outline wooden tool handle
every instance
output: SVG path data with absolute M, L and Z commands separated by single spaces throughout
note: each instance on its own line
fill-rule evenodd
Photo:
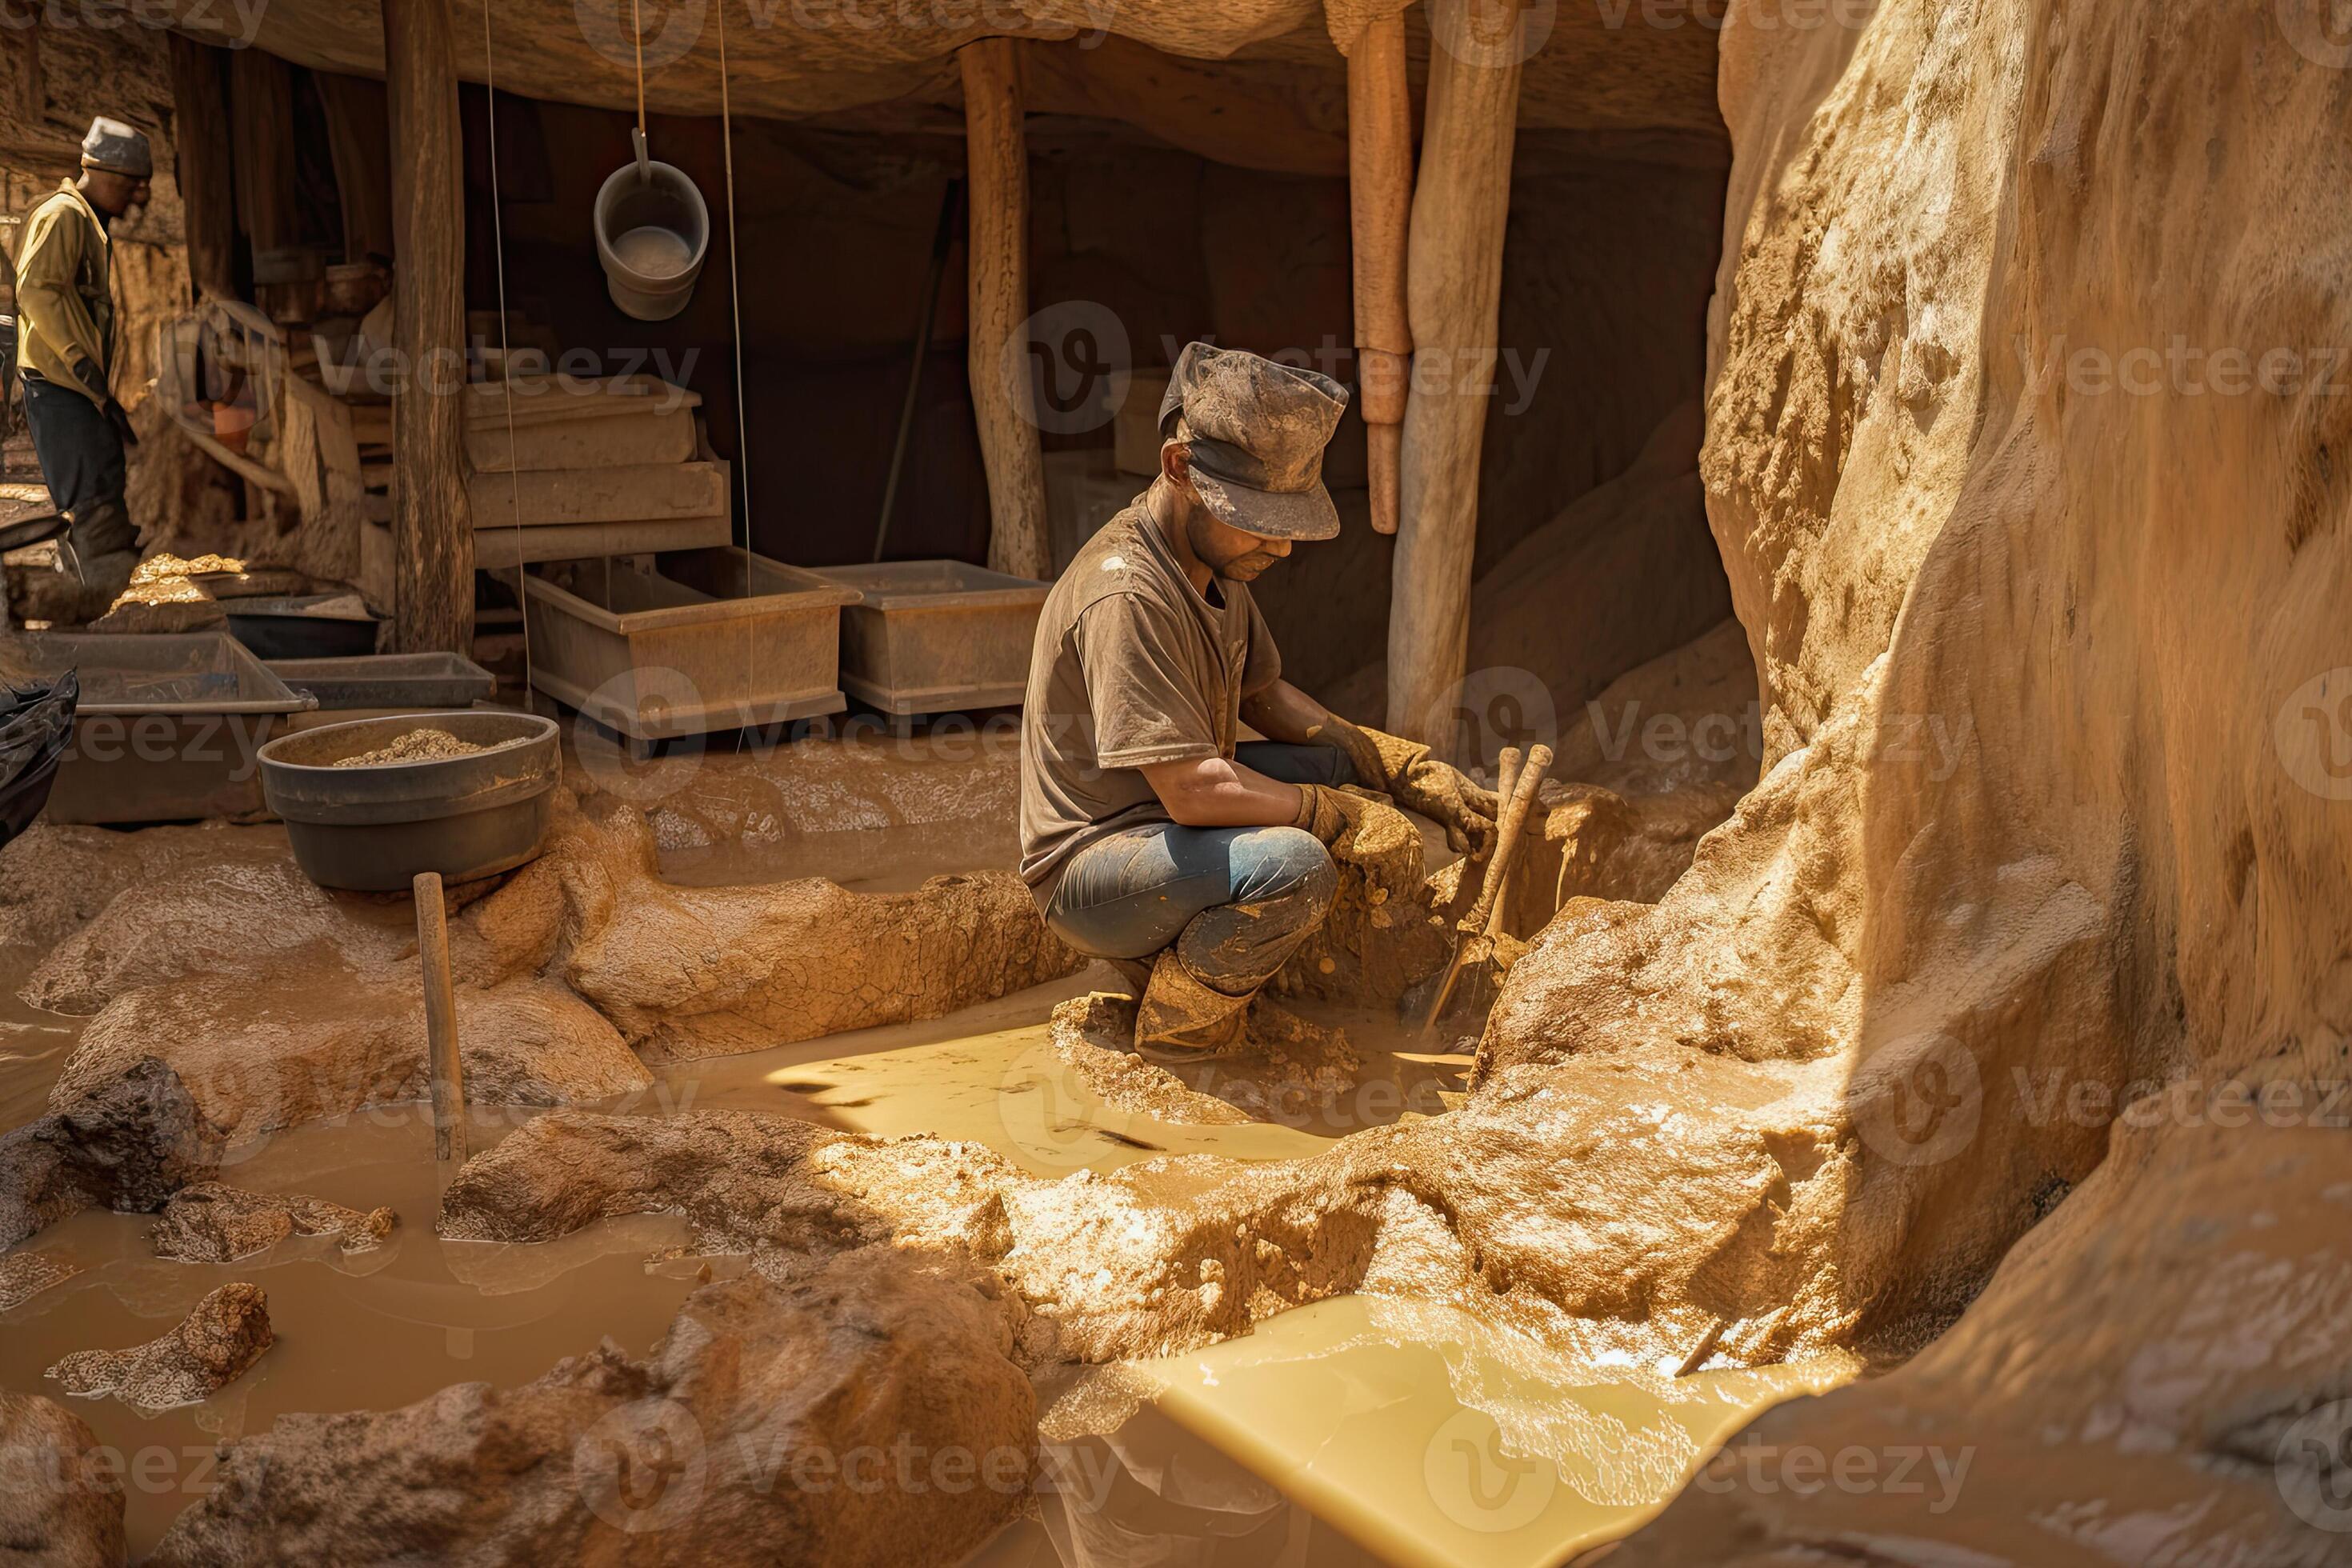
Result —
M 1476 905 L 1458 928 L 1465 934 L 1483 933 L 1495 906 L 1525 823 L 1554 756 L 1549 748 L 1539 744 L 1531 749 L 1502 808 L 1495 847 Z

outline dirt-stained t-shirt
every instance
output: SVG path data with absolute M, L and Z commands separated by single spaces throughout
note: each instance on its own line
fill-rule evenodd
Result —
M 1022 874 L 1043 909 L 1071 857 L 1087 845 L 1127 827 L 1170 818 L 1139 768 L 1159 763 L 1234 755 L 1242 701 L 1278 679 L 1282 664 L 1273 638 L 1245 584 L 1217 579 L 1208 598 L 1192 587 L 1173 550 L 1138 497 L 1085 545 L 1049 594 L 1037 625 L 1023 720 L 1021 803 Z

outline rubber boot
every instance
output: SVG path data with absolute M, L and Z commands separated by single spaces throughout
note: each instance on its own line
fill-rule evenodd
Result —
M 1172 949 L 1159 954 L 1137 1009 L 1136 1048 L 1202 1052 L 1221 1050 L 1240 1042 L 1254 992 L 1234 997 L 1205 984 Z

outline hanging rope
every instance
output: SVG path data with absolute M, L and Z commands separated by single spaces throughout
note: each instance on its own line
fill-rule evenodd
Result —
M 740 311 L 729 59 L 724 0 L 718 0 L 724 175 L 728 230 L 730 306 L 734 339 L 735 395 L 739 431 L 736 463 L 742 474 L 744 592 L 746 601 L 757 595 L 751 534 L 748 426 Z M 756 622 L 747 616 L 743 621 L 746 643 L 746 679 L 744 702 L 747 720 L 751 717 L 754 686 L 757 638 Z
M 486 95 L 491 184 L 495 267 L 500 342 L 500 389 L 509 444 L 507 456 L 515 543 L 515 591 L 522 623 L 525 677 L 523 699 L 527 711 L 532 700 L 532 658 L 524 561 L 524 531 L 520 505 L 520 473 L 514 406 L 513 365 L 507 300 L 499 185 L 494 57 L 491 34 L 492 23 L 489 0 L 483 0 Z
M 635 49 L 638 139 L 641 146 L 648 140 L 647 133 L 643 53 L 643 36 L 640 0 L 632 0 L 632 28 Z

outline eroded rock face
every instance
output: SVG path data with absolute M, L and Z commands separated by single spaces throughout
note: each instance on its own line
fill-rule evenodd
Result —
M 0 1311 L 10 1310 L 46 1289 L 82 1272 L 81 1266 L 58 1254 L 36 1250 L 20 1250 L 0 1255 Z
M 987 1281 L 919 1251 L 868 1247 L 833 1257 L 784 1283 L 755 1274 L 697 1289 L 650 1358 L 634 1362 L 608 1344 L 513 1391 L 462 1384 L 401 1411 L 281 1416 L 268 1433 L 228 1447 L 218 1489 L 179 1517 L 151 1562 L 179 1568 L 272 1562 L 625 1562 L 653 1564 L 897 1563 L 957 1560 L 1012 1517 L 1028 1486 L 1035 1396 L 1009 1356 L 1013 1311 Z
M 152 1056 L 130 1063 L 88 1095 L 0 1137 L 0 1248 L 11 1247 L 54 1220 L 93 1205 L 131 1212 L 152 1212 L 184 1184 L 215 1174 L 222 1136 L 168 1065 Z
M 373 1251 L 381 1246 L 397 1226 L 397 1217 L 388 1206 L 362 1212 L 307 1195 L 258 1194 L 211 1182 L 185 1185 L 165 1204 L 160 1222 L 150 1231 L 152 1250 L 156 1257 L 187 1262 L 226 1263 L 266 1250 L 290 1237 L 327 1237 L 346 1255 Z
M 171 1331 L 147 1344 L 126 1350 L 93 1350 L 72 1352 L 47 1372 L 71 1394 L 92 1397 L 113 1395 L 143 1411 L 155 1411 L 199 1402 L 241 1375 L 267 1351 L 274 1340 L 263 1289 L 250 1283 L 235 1282 L 215 1289 Z
M 88 1425 L 53 1400 L 0 1390 L 0 1563 L 35 1568 L 118 1568 L 125 1560 L 124 1509 L 119 1476 L 100 1462 L 98 1439 Z
M 616 806 L 598 822 L 575 812 L 566 816 L 563 839 L 469 915 L 462 954 L 453 936 L 453 961 L 497 973 L 540 967 L 560 974 L 651 1060 L 727 1054 L 851 1029 L 935 1016 L 1071 973 L 1084 962 L 1047 931 L 1024 886 L 1008 871 L 933 879 L 911 894 L 856 895 L 821 879 L 744 887 L 677 888 L 658 879 L 653 833 L 635 807 Z

